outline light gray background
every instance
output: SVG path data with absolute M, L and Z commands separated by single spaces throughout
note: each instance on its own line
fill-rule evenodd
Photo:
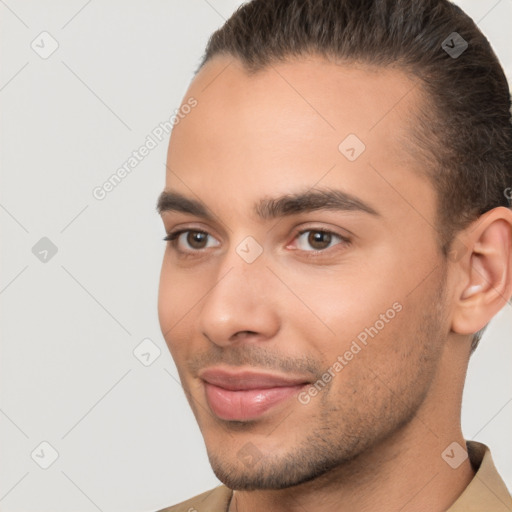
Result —
M 209 466 L 201 436 L 177 379 L 177 374 L 159 328 L 157 316 L 157 289 L 165 233 L 153 206 L 164 184 L 167 137 L 101 202 L 91 194 L 145 142 L 147 136 L 179 106 L 210 34 L 242 3 L 234 0 L 66 1 L 0 0 L 1 52 L 0 98 L 2 111 L 0 213 L 1 237 L 0 478 L 0 510 L 4 512 L 63 511 L 152 511 L 177 502 L 219 484 Z M 512 308 L 508 305 L 493 321 L 470 365 L 463 410 L 464 436 L 487 443 L 506 482 L 512 488 L 512 407 L 511 346 Z M 469 0 L 459 2 L 478 23 L 491 41 L 511 77 L 512 73 L 512 0 L 491 1 Z M 162 354 L 147 368 L 132 353 L 146 337 Z M 37 37 L 47 30 L 60 46 L 45 60 L 30 48 L 33 40 L 50 48 Z M 47 237 L 59 248 L 57 254 L 43 264 L 31 251 L 40 238 Z M 51 456 L 45 440 L 60 454 L 48 470 L 40 467 Z

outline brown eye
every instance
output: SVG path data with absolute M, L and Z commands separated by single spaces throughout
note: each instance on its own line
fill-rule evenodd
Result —
M 219 241 L 217 240 L 211 235 L 209 233 L 197 230 L 188 230 L 179 230 L 173 233 L 168 234 L 164 239 L 166 241 L 178 252 L 185 253 L 190 253 L 213 247 L 220 245 Z
M 186 236 L 186 241 L 189 246 L 194 249 L 201 249 L 206 247 L 206 243 L 208 238 L 208 234 L 203 232 L 197 231 L 188 231 L 187 238 Z
M 334 232 L 322 229 L 305 229 L 297 234 L 294 244 L 296 248 L 306 253 L 312 253 L 312 254 L 324 252 L 334 246 L 339 245 L 345 246 L 350 245 L 350 240 L 347 238 Z
M 311 247 L 316 250 L 322 250 L 328 248 L 332 240 L 332 234 L 327 232 L 321 231 L 309 231 L 308 242 Z

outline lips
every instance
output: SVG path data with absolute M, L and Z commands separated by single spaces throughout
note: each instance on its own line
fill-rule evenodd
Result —
M 310 383 L 305 377 L 292 377 L 267 373 L 259 373 L 252 371 L 241 371 L 235 372 L 219 368 L 210 368 L 200 372 L 199 377 L 204 381 L 206 397 L 211 410 L 220 419 L 235 421 L 246 421 L 256 419 L 267 411 L 297 394 L 302 388 Z

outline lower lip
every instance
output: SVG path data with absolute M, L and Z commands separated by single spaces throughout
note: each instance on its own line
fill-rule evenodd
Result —
M 265 412 L 299 392 L 306 385 L 300 385 L 259 389 L 241 390 L 228 390 L 209 383 L 205 382 L 205 388 L 207 400 L 212 411 L 218 418 L 226 420 L 244 421 L 258 418 Z

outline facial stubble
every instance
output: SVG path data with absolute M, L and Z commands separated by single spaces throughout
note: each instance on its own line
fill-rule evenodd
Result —
M 248 464 L 241 456 L 234 456 L 227 446 L 207 446 L 208 456 L 214 473 L 225 485 L 234 490 L 283 489 L 313 481 L 328 481 L 333 477 L 339 479 L 346 469 L 350 468 L 350 474 L 361 470 L 357 463 L 364 455 L 376 450 L 390 438 L 399 436 L 401 431 L 415 419 L 428 393 L 435 376 L 445 334 L 442 329 L 445 318 L 445 272 L 441 273 L 437 289 L 427 300 L 424 295 L 422 313 L 417 315 L 414 329 L 402 330 L 393 343 L 401 348 L 388 355 L 402 360 L 389 361 L 390 367 L 394 369 L 391 373 L 380 373 L 378 364 L 368 364 L 368 358 L 351 361 L 353 376 L 358 363 L 357 377 L 344 382 L 343 388 L 336 389 L 332 382 L 309 405 L 294 404 L 299 411 L 312 405 L 310 415 L 305 422 L 303 416 L 294 420 L 294 411 L 276 427 L 270 428 L 268 436 L 281 436 L 285 446 L 288 439 L 297 439 L 295 444 L 278 453 L 273 450 L 265 451 L 265 435 L 255 435 L 253 445 L 262 454 L 255 464 Z M 253 425 L 233 425 L 232 436 L 236 442 L 237 432 L 243 432 L 245 437 Z M 296 429 L 298 424 L 303 428 L 302 432 L 286 434 L 290 425 Z M 386 334 L 393 336 L 397 330 Z M 230 425 L 223 425 L 227 431 Z

